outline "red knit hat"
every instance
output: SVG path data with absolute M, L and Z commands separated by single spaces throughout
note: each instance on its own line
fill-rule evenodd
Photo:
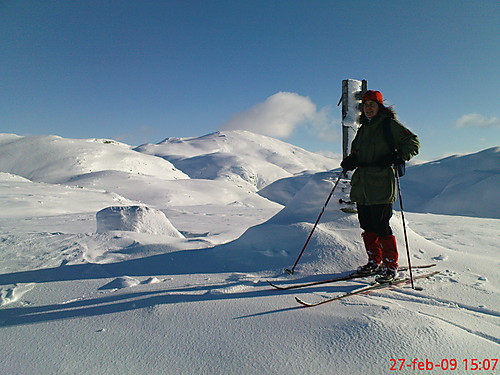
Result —
M 364 103 L 366 101 L 370 100 L 378 102 L 378 103 L 383 104 L 383 96 L 381 92 L 372 90 L 369 90 L 365 92 L 362 98 L 362 102 Z

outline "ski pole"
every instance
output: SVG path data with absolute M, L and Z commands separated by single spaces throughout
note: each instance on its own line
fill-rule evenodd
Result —
M 411 285 L 412 289 L 415 289 L 414 284 L 411 262 L 410 253 L 407 234 L 406 227 L 403 205 L 400 183 L 400 181 L 399 174 L 397 168 L 395 168 L 395 173 L 397 185 L 398 195 L 400 206 L 403 224 L 403 229 L 406 249 L 408 262 L 408 268 L 410 276 Z
M 316 228 L 316 227 L 320 220 L 338 184 L 341 178 L 347 171 L 343 170 L 339 175 L 326 201 L 313 227 L 301 251 L 292 268 L 290 269 L 285 269 L 285 273 L 286 271 L 290 275 L 294 273 L 294 270 L 303 254 Z

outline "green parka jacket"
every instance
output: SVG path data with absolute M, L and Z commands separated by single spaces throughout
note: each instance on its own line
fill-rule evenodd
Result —
M 351 201 L 364 205 L 369 205 L 393 203 L 396 199 L 396 194 L 395 173 L 392 167 L 382 167 L 374 165 L 384 156 L 393 153 L 384 132 L 383 126 L 390 126 L 395 146 L 397 153 L 403 160 L 407 161 L 417 154 L 420 146 L 417 136 L 415 135 L 395 119 L 387 120 L 388 115 L 380 114 L 374 118 L 368 123 L 364 124 L 359 128 L 351 146 L 351 153 L 356 155 L 360 165 L 372 165 L 370 166 L 361 166 L 356 169 L 351 179 L 351 188 L 350 197 Z

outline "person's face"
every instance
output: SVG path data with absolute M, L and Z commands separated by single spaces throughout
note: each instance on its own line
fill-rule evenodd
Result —
M 379 110 L 379 107 L 377 102 L 370 100 L 363 102 L 363 108 L 365 116 L 369 119 L 371 119 L 376 116 Z

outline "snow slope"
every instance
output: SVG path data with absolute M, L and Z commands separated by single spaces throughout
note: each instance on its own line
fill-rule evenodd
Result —
M 312 162 L 307 153 L 296 152 L 290 170 L 281 161 L 268 168 L 256 169 L 259 178 L 244 180 L 242 170 L 249 171 L 268 157 L 269 140 L 247 132 L 226 133 L 224 138 L 216 134 L 178 143 L 178 151 L 161 144 L 147 155 L 131 150 L 130 146 L 89 140 L 66 140 L 55 137 L 22 137 L 2 134 L 0 169 L 0 334 L 2 346 L 1 374 L 305 374 L 467 373 L 463 359 L 498 359 L 500 340 L 499 220 L 483 206 L 480 211 L 486 218 L 461 216 L 457 208 L 453 216 L 406 212 L 412 264 L 436 263 L 440 275 L 418 282 L 424 291 L 415 291 L 405 286 L 358 296 L 310 309 L 297 306 L 293 295 L 312 302 L 367 285 L 371 278 L 282 292 L 270 289 L 265 280 L 283 284 L 324 279 L 347 272 L 365 260 L 356 215 L 342 213 L 349 183 L 342 179 L 294 275 L 283 274 L 283 268 L 292 266 L 338 175 L 330 165 Z M 441 362 L 456 358 L 458 367 L 453 371 L 420 371 L 407 366 L 401 371 L 390 371 L 395 359 Z M 171 161 L 198 158 L 200 170 L 206 167 L 205 156 L 222 152 L 233 155 L 217 164 L 218 172 L 196 179 L 196 162 L 186 171 Z M 427 184 L 404 190 L 408 202 L 440 189 L 428 179 Z M 401 264 L 406 264 L 401 216 L 397 211 L 391 221 L 400 247 Z M 429 176 L 437 165 L 441 176 L 457 173 L 454 165 L 443 162 L 423 164 Z M 237 160 L 239 145 L 255 156 L 245 163 Z M 491 150 L 469 156 L 486 167 Z M 485 180 L 481 197 L 496 193 L 499 189 Z M 120 205 L 121 222 L 111 210 L 96 218 L 99 210 Z M 278 142 L 274 145 L 279 155 L 292 148 Z M 261 179 L 266 187 L 257 195 L 255 181 Z M 218 150 L 220 139 L 224 139 L 225 151 Z
M 185 174 L 177 170 L 167 161 L 136 152 L 128 145 L 111 140 L 97 139 L 67 139 L 55 136 L 39 136 L 23 137 L 10 134 L 0 134 L 0 146 L 2 150 L 2 156 L 0 160 L 0 171 L 19 175 L 33 181 L 51 183 L 66 183 L 70 180 L 108 170 L 125 172 L 135 174 L 149 175 L 168 180 L 188 178 Z
M 279 179 L 309 170 L 324 170 L 337 168 L 340 160 L 325 157 L 272 138 L 241 130 L 217 132 L 200 137 L 192 138 L 168 138 L 157 145 L 149 144 L 140 146 L 135 150 L 149 154 L 159 156 L 169 161 L 192 178 L 205 179 L 219 179 L 228 180 L 238 184 L 248 185 L 260 189 Z
M 402 189 L 405 193 L 405 205 L 407 209 L 417 212 L 429 212 L 433 213 L 482 217 L 500 218 L 500 201 L 498 197 L 498 186 L 500 186 L 500 147 L 495 147 L 477 153 L 453 156 L 409 168 L 407 174 L 401 179 Z

